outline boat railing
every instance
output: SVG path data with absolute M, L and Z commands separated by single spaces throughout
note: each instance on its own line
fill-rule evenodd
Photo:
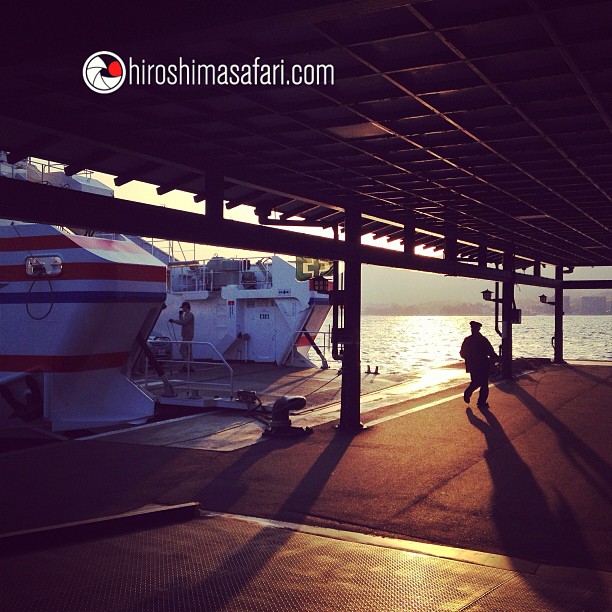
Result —
M 272 289 L 272 280 L 259 280 L 255 277 L 251 276 L 253 273 L 247 271 L 241 275 L 240 280 L 238 287 L 241 290 L 266 289 Z
M 204 291 L 213 291 L 229 285 L 235 285 L 240 290 L 269 289 L 273 287 L 271 271 L 266 267 L 262 269 L 257 266 L 261 271 L 258 275 L 255 269 L 241 265 L 238 269 L 230 270 L 215 270 L 208 267 L 206 260 L 195 260 L 191 261 L 169 264 L 168 291 L 172 293 L 180 293 Z
M 272 272 L 270 268 L 272 264 L 272 259 L 268 257 L 260 259 L 256 262 L 256 267 L 263 273 L 264 279 L 264 283 L 269 284 L 270 288 L 272 285 Z
M 211 272 L 200 262 L 196 260 L 188 262 L 182 262 L 179 264 L 169 263 L 168 290 L 171 293 L 179 293 L 201 291 L 211 291 L 213 288 Z
M 200 391 L 207 389 L 213 389 L 226 392 L 229 398 L 234 398 L 234 370 L 214 345 L 209 342 L 196 341 L 168 340 L 159 341 L 152 341 L 153 346 L 158 342 L 162 346 L 170 346 L 170 354 L 165 358 L 157 356 L 156 360 L 164 368 L 174 390 L 179 396 L 184 393 L 187 398 L 195 398 L 200 397 Z M 144 388 L 148 389 L 160 386 L 159 378 L 152 379 L 148 359 L 145 364 L 145 373 Z M 194 350 L 199 346 L 198 355 L 205 351 L 211 355 L 211 359 L 193 359 Z M 185 345 L 189 348 L 187 359 L 182 358 L 180 348 Z M 181 358 L 175 358 L 175 355 L 181 355 Z
M 311 330 L 301 330 L 294 332 L 290 350 L 285 362 L 289 365 L 294 365 L 294 360 L 298 359 L 300 350 L 303 350 L 302 356 L 305 357 L 312 348 L 319 358 L 323 369 L 328 368 L 326 355 L 331 354 L 331 331 Z
M 70 227 L 62 226 L 60 229 L 65 232 L 70 234 L 89 237 L 93 237 L 101 239 L 117 241 L 126 241 L 126 237 L 122 234 L 111 232 L 92 232 L 83 230 L 82 234 L 81 232 Z
M 196 244 L 156 238 L 147 238 L 142 240 L 148 245 L 149 252 L 154 255 L 159 251 L 166 255 L 169 262 L 196 260 Z

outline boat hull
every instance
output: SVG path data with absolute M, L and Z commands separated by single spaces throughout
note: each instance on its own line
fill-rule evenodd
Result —
M 170 287 L 166 301 L 167 307 L 161 314 L 155 331 L 177 341 L 182 340 L 181 326 L 169 322 L 178 320 L 181 303 L 188 301 L 195 319 L 193 358 L 197 360 L 218 360 L 221 356 L 228 361 L 245 361 L 285 365 L 295 350 L 305 358 L 311 347 L 310 343 L 302 343 L 302 330 L 309 330 L 312 339 L 318 333 L 330 309 L 328 296 L 312 290 L 308 281 L 297 281 L 295 267 L 281 258 L 273 255 L 266 264 L 249 264 L 246 260 L 214 259 L 207 265 L 176 264 L 169 267 Z M 174 358 L 179 358 L 176 348 Z
M 36 224 L 0 225 L 0 321 L 3 331 L 0 341 L 0 421 L 4 426 L 42 422 L 54 431 L 104 426 L 146 418 L 154 413 L 154 401 L 125 377 L 136 351 L 138 333 L 146 338 L 155 323 L 165 298 L 165 266 L 128 240 L 70 235 L 52 226 Z

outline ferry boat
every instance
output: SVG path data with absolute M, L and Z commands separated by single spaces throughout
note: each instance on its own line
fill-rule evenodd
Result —
M 154 411 L 154 400 L 126 377 L 128 358 L 138 351 L 137 336 L 148 337 L 165 300 L 165 265 L 122 236 L 109 237 L 81 236 L 53 226 L 0 220 L 0 373 L 0 419 L 7 421 L 14 419 L 27 422 L 38 421 L 49 423 L 53 431 L 105 426 L 150 417 Z
M 91 235 L 83 230 L 0 219 L 0 423 L 2 427 L 28 424 L 61 431 L 104 426 L 144 420 L 154 414 L 155 400 L 128 378 L 129 361 L 139 350 L 137 336 L 148 337 L 166 298 L 166 265 L 122 235 Z M 113 191 L 91 177 L 67 177 L 63 172 L 51 171 L 43 173 L 31 163 L 9 164 L 0 156 L 0 175 L 18 180 L 35 180 L 111 196 Z
M 169 322 L 178 319 L 182 303 L 189 302 L 195 321 L 193 356 L 194 360 L 215 358 L 207 346 L 199 343 L 210 343 L 228 361 L 254 362 L 314 366 L 308 356 L 311 351 L 316 351 L 326 367 L 326 361 L 315 340 L 330 310 L 328 295 L 315 290 L 312 276 L 320 271 L 320 262 L 311 260 L 307 263 L 317 271 L 313 273 L 304 270 L 307 266 L 304 259 L 298 260 L 297 269 L 292 264 L 278 256 L 258 258 L 227 258 L 216 256 L 206 261 L 170 262 L 168 268 L 167 308 L 162 311 L 156 329 L 163 330 L 173 339 L 181 339 L 181 328 Z M 296 275 L 301 275 L 305 280 L 297 280 Z
M 142 341 L 160 329 L 176 340 L 181 334 L 168 320 L 177 317 L 181 303 L 189 301 L 196 319 L 193 359 L 210 359 L 200 342 L 215 346 L 215 353 L 228 360 L 304 364 L 329 309 L 327 295 L 313 290 L 312 280 L 297 280 L 294 266 L 277 256 L 255 260 L 214 257 L 210 261 L 180 261 L 154 248 L 152 252 L 140 238 L 95 233 L 85 230 L 1 219 L 0 230 L 0 426 L 28 423 L 59 431 L 100 427 L 145 420 L 154 414 L 155 399 L 129 378 L 141 351 Z M 18 180 L 33 180 L 113 197 L 112 190 L 90 176 L 66 176 L 61 168 L 40 169 L 30 163 L 9 164 L 0 151 L 0 175 Z

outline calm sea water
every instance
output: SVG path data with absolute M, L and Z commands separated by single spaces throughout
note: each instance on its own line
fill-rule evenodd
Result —
M 386 374 L 412 373 L 460 362 L 459 350 L 464 337 L 470 334 L 469 321 L 475 317 L 463 316 L 364 316 L 362 317 L 361 336 L 362 364 L 378 365 Z M 612 316 L 566 316 L 564 320 L 564 358 L 578 360 L 612 360 Z M 523 316 L 523 324 L 513 326 L 513 357 L 554 357 L 550 339 L 554 334 L 554 316 Z M 494 318 L 477 317 L 483 324 L 482 333 L 487 336 L 497 351 L 501 340 L 495 331 Z

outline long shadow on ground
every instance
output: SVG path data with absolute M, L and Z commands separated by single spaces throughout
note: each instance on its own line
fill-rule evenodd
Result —
M 510 441 L 498 419 L 488 410 L 483 410 L 481 415 L 476 415 L 468 407 L 466 411 L 470 423 L 483 433 L 487 446 L 484 455 L 493 482 L 494 490 L 491 505 L 493 518 L 506 554 L 512 557 L 524 557 L 527 553 L 529 560 L 586 568 L 595 567 L 595 562 L 582 534 L 579 523 L 563 495 L 557 490 L 554 510 L 549 504 L 543 491 L 529 467 L 520 456 Z M 594 584 L 596 589 L 605 592 L 604 584 Z M 545 598 L 547 594 L 542 591 L 541 596 Z
M 276 528 L 262 528 L 256 535 L 238 548 L 233 550 L 220 566 L 192 591 L 194 595 L 198 594 L 198 603 L 203 610 L 225 610 L 232 600 L 241 592 L 245 590 L 266 564 L 286 543 L 294 534 L 288 530 L 280 531 Z M 353 440 L 352 436 L 345 434 L 337 434 L 324 449 L 278 511 L 277 517 L 286 519 L 288 513 L 296 517 L 306 516 Z M 261 445 L 256 445 L 244 454 L 241 459 L 216 476 L 200 493 L 200 500 L 215 495 L 221 487 L 225 492 L 225 501 L 229 507 L 245 493 L 243 489 L 236 488 L 228 494 L 227 487 L 231 488 L 241 475 L 266 454 Z M 161 600 L 161 596 L 157 594 L 143 604 L 146 609 L 153 609 Z M 210 595 L 210 600 L 202 601 L 201 596 L 203 592 Z M 231 588 L 227 586 L 227 576 L 232 575 Z

